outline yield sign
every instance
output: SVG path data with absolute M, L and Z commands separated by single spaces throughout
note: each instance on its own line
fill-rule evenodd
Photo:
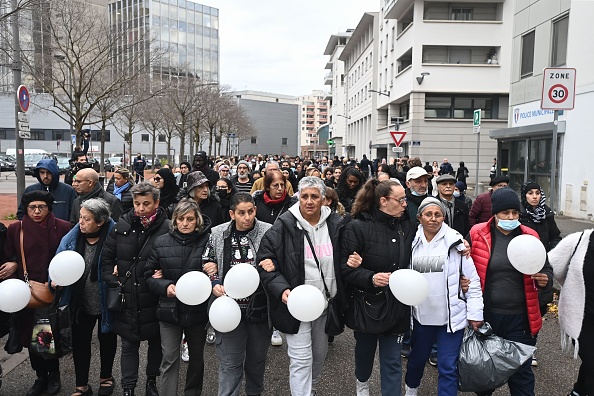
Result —
M 407 133 L 406 131 L 390 131 L 390 134 L 397 148 L 398 147 L 399 147 Z

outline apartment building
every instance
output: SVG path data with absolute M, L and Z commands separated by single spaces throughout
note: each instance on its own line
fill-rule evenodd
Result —
M 315 90 L 309 95 L 301 96 L 297 97 L 297 102 L 300 106 L 301 113 L 300 116 L 300 139 L 301 155 L 311 158 L 320 158 L 325 155 L 328 155 L 328 147 L 327 140 L 321 140 L 317 130 L 321 127 L 329 122 L 328 111 L 328 103 L 325 92 L 320 90 Z
M 594 3 L 587 1 L 540 0 L 536 1 L 519 1 L 515 2 L 513 44 L 508 127 L 489 133 L 497 142 L 501 171 L 509 175 L 512 187 L 518 192 L 522 183 L 529 180 L 537 181 L 543 188 L 549 204 L 564 215 L 592 220 L 594 209 L 594 191 L 589 186 L 589 181 L 594 173 L 587 163 L 594 140 L 594 128 L 589 116 L 594 105 L 594 77 L 591 72 L 594 59 L 594 42 L 586 38 L 591 35 L 591 19 L 594 14 Z M 543 82 L 543 70 L 548 67 L 576 68 L 575 109 L 558 112 L 558 121 L 554 123 L 554 111 L 541 109 L 541 99 Z M 553 131 L 556 125 L 557 129 L 556 161 L 553 161 Z M 555 183 L 551 184 L 554 173 Z
M 347 29 L 343 32 L 339 32 L 330 36 L 323 55 L 329 56 L 329 60 L 326 64 L 325 69 L 329 70 L 324 79 L 324 84 L 331 87 L 325 98 L 329 103 L 329 138 L 333 143 L 328 146 L 328 154 L 332 157 L 336 155 L 341 156 L 346 155 L 346 150 L 344 149 L 343 142 L 347 127 L 347 119 L 348 121 L 345 93 L 345 73 L 344 62 L 339 59 L 354 29 Z

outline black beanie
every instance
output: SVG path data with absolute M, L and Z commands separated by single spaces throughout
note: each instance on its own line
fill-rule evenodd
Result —
M 491 211 L 493 215 L 502 211 L 512 209 L 521 210 L 521 206 L 519 198 L 515 191 L 510 188 L 500 188 L 492 193 L 491 198 L 492 207 Z

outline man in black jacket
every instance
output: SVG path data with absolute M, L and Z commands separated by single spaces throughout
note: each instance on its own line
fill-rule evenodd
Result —
M 207 162 L 208 158 L 205 151 L 198 151 L 194 156 L 192 166 L 192 172 L 199 171 L 203 173 L 209 181 L 211 186 L 215 186 L 217 181 L 220 177 L 219 174 L 210 167 Z
M 99 182 L 99 176 L 96 171 L 91 168 L 86 168 L 78 171 L 73 180 L 73 187 L 79 195 L 73 202 L 70 217 L 71 227 L 77 224 L 79 220 L 81 203 L 91 198 L 103 198 L 110 206 L 111 218 L 117 222 L 122 214 L 123 210 L 121 203 L 114 195 L 105 191 L 103 187 Z
M 146 396 L 158 396 L 156 382 L 162 358 L 159 323 L 155 315 L 159 297 L 148 290 L 144 276 L 144 267 L 156 238 L 169 232 L 169 221 L 165 212 L 159 208 L 159 191 L 147 182 L 142 182 L 131 188 L 134 208 L 122 216 L 106 240 L 102 254 L 103 261 L 102 268 L 103 278 L 110 288 L 121 288 L 125 298 L 125 307 L 123 312 L 114 312 L 114 331 L 121 337 L 121 382 L 124 396 L 133 396 L 138 378 L 140 341 L 148 340 L 148 356 L 146 370 Z

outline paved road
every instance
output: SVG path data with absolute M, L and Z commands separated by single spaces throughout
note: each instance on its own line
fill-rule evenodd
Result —
M 558 322 L 553 314 L 548 314 L 538 340 L 538 356 L 539 366 L 534 369 L 536 380 L 536 395 L 557 396 L 564 396 L 570 391 L 577 376 L 579 361 L 574 360 L 566 354 L 561 354 Z M 354 363 L 353 353 L 354 341 L 351 330 L 336 338 L 330 349 L 319 390 L 319 395 L 332 396 L 355 395 Z M 26 353 L 10 356 L 1 351 L 0 359 L 5 375 L 0 395 L 24 395 L 36 377 L 30 367 Z M 288 360 L 285 346 L 270 348 L 265 380 L 266 388 L 264 395 L 286 396 L 290 394 L 288 380 Z M 218 363 L 214 353 L 214 347 L 208 344 L 205 348 L 206 369 L 203 394 L 207 396 L 216 395 Z M 74 372 L 72 359 L 69 355 L 61 361 L 63 389 L 60 395 L 70 395 L 74 387 Z M 436 395 L 437 369 L 428 365 L 420 389 L 419 395 Z M 564 235 L 592 227 L 592 222 L 559 217 L 558 223 Z M 97 389 L 99 372 L 98 343 L 93 340 L 93 358 L 91 368 L 91 387 Z M 379 395 L 379 374 L 377 358 L 371 380 L 371 395 Z M 179 395 L 183 394 L 182 389 L 187 364 L 182 364 Z M 114 368 L 114 376 L 119 379 L 119 353 Z M 495 392 L 497 396 L 509 394 L 506 387 Z M 138 390 L 143 390 L 145 377 L 141 374 Z M 146 349 L 142 350 L 141 367 L 146 363 Z M 115 394 L 122 394 L 119 385 Z M 0 345 L 4 345 L 5 339 L 2 339 Z M 464 396 L 471 393 L 459 393 Z M 404 358 L 403 365 L 407 365 Z M 136 394 L 145 394 L 140 391 Z

